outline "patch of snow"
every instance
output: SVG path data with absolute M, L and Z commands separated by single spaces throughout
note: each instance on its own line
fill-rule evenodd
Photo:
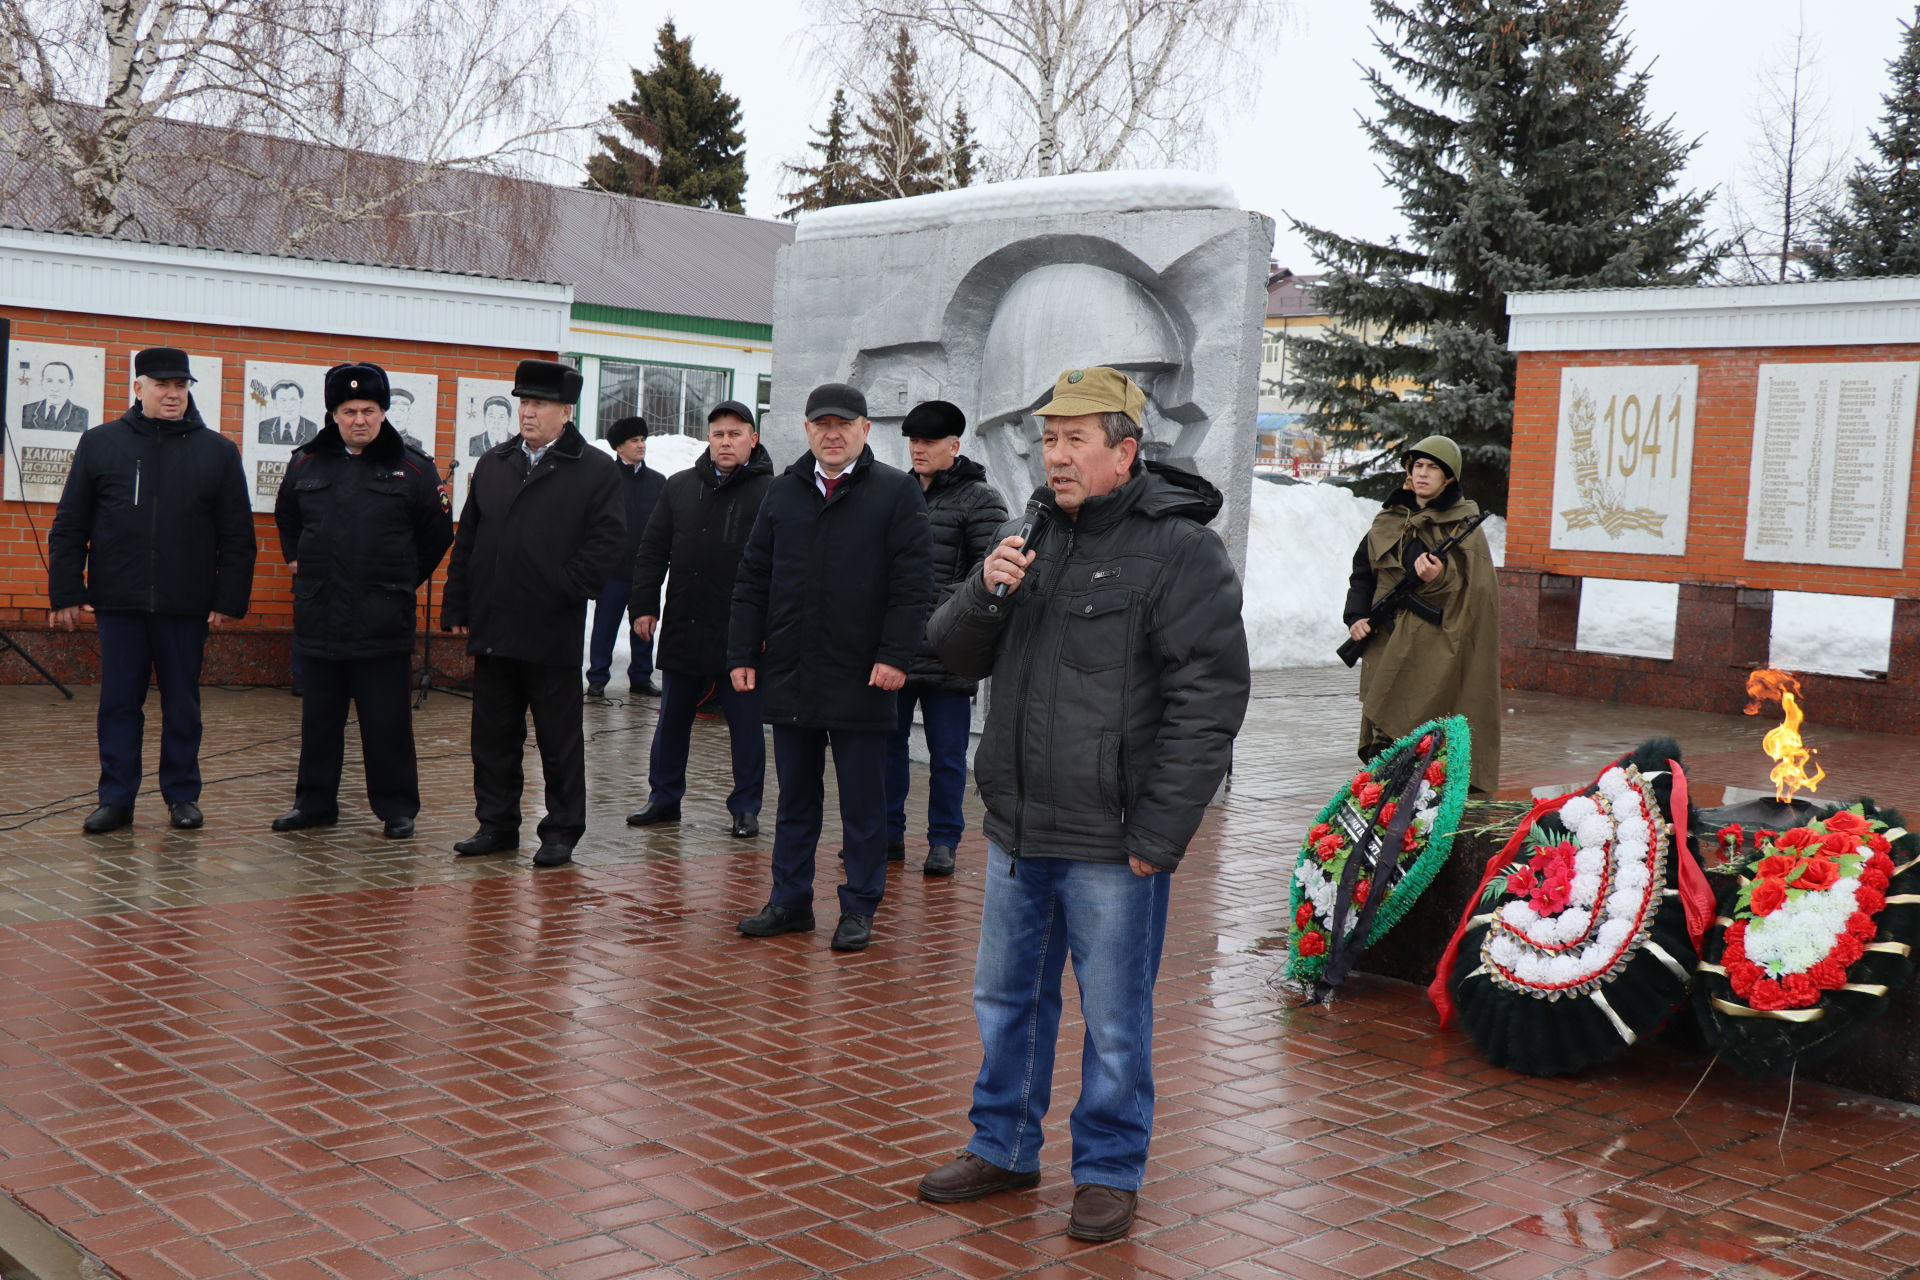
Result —
M 1021 179 L 899 199 L 843 206 L 801 214 L 795 222 L 795 241 L 804 241 L 909 231 L 946 225 L 955 221 L 1147 210 L 1239 209 L 1234 187 L 1218 177 L 1181 170 L 1126 170 Z
M 1890 598 L 1774 591 L 1769 662 L 1775 667 L 1795 671 L 1813 671 L 1850 676 L 1889 670 L 1894 601 Z
M 1678 583 L 1588 577 L 1582 583 L 1576 646 L 1580 650 L 1672 659 L 1677 615 Z

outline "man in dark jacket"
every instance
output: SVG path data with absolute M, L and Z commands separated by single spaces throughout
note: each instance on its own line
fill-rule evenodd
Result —
M 468 637 L 467 650 L 475 658 L 471 739 L 479 831 L 453 847 L 461 857 L 508 853 L 518 848 L 526 717 L 531 710 L 545 781 L 546 808 L 535 866 L 566 865 L 586 826 L 585 753 L 579 675 L 588 602 L 612 575 L 626 541 L 618 464 L 587 443 L 570 419 L 583 382 L 577 371 L 555 361 L 523 360 L 516 370 L 514 393 L 519 399 L 518 436 L 485 452 L 476 465 L 459 523 L 441 610 L 443 627 Z
M 916 703 L 920 709 L 929 761 L 927 855 L 922 869 L 926 875 L 952 875 L 956 848 L 965 828 L 963 805 L 973 696 L 978 682 L 950 671 L 924 642 L 911 664 L 898 703 L 898 720 L 890 741 L 887 778 L 889 858 L 904 858 L 906 830 L 905 804 L 910 786 L 909 745 Z M 980 564 L 991 549 L 996 530 L 1008 516 L 998 492 L 987 482 L 983 466 L 960 454 L 960 438 L 967 424 L 962 410 L 947 401 L 929 401 L 916 406 L 904 419 L 901 432 L 908 437 L 911 469 L 922 485 L 932 532 L 936 609 Z
M 1250 693 L 1239 582 L 1221 540 L 1204 527 L 1222 506 L 1219 491 L 1195 475 L 1138 459 L 1143 393 L 1116 369 L 1067 370 L 1042 409 L 1044 460 L 1056 510 L 1027 546 L 1006 537 L 939 611 L 928 628 L 936 653 L 959 674 L 994 677 L 994 697 L 974 768 L 985 807 L 990 862 L 973 993 L 984 1053 L 969 1117 L 975 1132 L 964 1154 L 921 1181 L 922 1197 L 947 1204 L 1036 1183 L 1060 1015 L 1062 965 L 1072 959 L 1086 1028 L 1080 1097 L 1070 1120 L 1075 1195 L 1068 1235 L 1091 1241 L 1118 1239 L 1132 1223 L 1152 1125 L 1152 994 L 1164 937 L 1171 876 L 1225 773 Z
M 411 838 L 420 803 L 411 717 L 410 665 L 415 646 L 415 592 L 441 562 L 452 540 L 452 522 L 432 458 L 409 446 L 385 416 L 392 392 L 384 369 L 371 363 L 346 363 L 329 369 L 323 386 L 328 421 L 311 442 L 295 450 L 280 485 L 274 511 L 283 555 L 294 571 L 294 643 L 303 681 L 302 740 L 294 807 L 271 823 L 276 832 L 335 824 L 349 702 L 358 716 L 368 800 L 388 839 Z
M 98 807 L 82 824 L 92 834 L 129 825 L 140 780 L 145 701 L 150 677 L 159 685 L 163 722 L 159 782 L 172 827 L 201 827 L 199 674 L 209 625 L 238 620 L 248 609 L 256 551 L 246 479 L 237 447 L 206 425 L 192 399 L 189 358 L 178 349 L 152 348 L 134 355 L 136 402 L 121 418 L 81 434 L 49 535 L 50 602 L 54 624 L 71 629 L 88 613 L 97 621 L 101 669 L 98 735 L 101 766 Z
M 716 693 L 729 725 L 733 784 L 727 803 L 733 837 L 756 837 L 764 784 L 765 744 L 758 691 L 733 689 L 725 659 L 732 593 L 741 557 L 773 473 L 770 458 L 758 441 L 751 410 L 736 400 L 716 404 L 708 418 L 708 452 L 686 469 L 669 478 L 641 539 L 633 566 L 632 613 L 637 644 L 651 642 L 661 615 L 661 583 L 667 581 L 665 626 L 660 635 L 661 702 L 650 754 L 648 803 L 626 819 L 633 827 L 680 821 L 692 725 L 698 705 L 710 690 Z
M 662 491 L 664 476 L 646 465 L 647 426 L 643 417 L 635 416 L 618 419 L 603 434 L 614 451 L 622 477 L 626 540 L 619 563 L 596 599 L 590 638 L 587 697 L 602 698 L 610 677 L 615 644 L 628 613 L 633 589 L 631 577 L 640 541 Z M 644 640 L 636 633 L 630 636 L 629 685 L 631 696 L 656 697 L 659 691 L 652 683 L 653 665 L 650 638 Z
M 767 906 L 738 925 L 744 935 L 760 937 L 814 929 L 812 890 L 814 858 L 822 821 L 826 750 L 833 748 L 847 881 L 839 890 L 841 913 L 831 944 L 836 951 L 865 950 L 885 884 L 885 749 L 896 720 L 895 699 L 920 640 L 932 597 L 931 538 L 920 488 L 911 476 L 877 461 L 865 443 L 871 428 L 863 393 L 845 384 L 824 384 L 810 393 L 805 410 L 810 450 L 772 482 L 763 502 L 736 581 L 728 647 L 733 688 L 760 692 L 764 717 L 772 726 L 780 797 L 772 855 L 773 887 Z

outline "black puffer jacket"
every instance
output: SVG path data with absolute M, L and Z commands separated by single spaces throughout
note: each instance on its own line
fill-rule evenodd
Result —
M 619 466 L 609 455 L 589 445 L 571 423 L 530 472 L 518 435 L 486 451 L 476 465 L 456 534 L 442 608 L 442 627 L 467 626 L 469 654 L 575 667 L 581 663 L 587 605 L 615 575 L 626 542 Z
M 629 609 L 633 616 L 661 617 L 654 662 L 662 670 L 691 675 L 724 677 L 732 594 L 739 565 L 762 502 L 773 477 L 771 460 L 764 446 L 756 445 L 748 460 L 723 477 L 714 467 L 710 454 L 703 454 L 693 465 L 669 477 L 642 537 L 631 571 L 634 588 Z M 666 581 L 666 613 L 661 615 L 661 584 Z
M 1006 507 L 998 492 L 987 482 L 984 467 L 962 455 L 947 469 L 934 473 L 924 492 L 933 538 L 933 565 L 935 608 L 944 603 L 968 575 L 977 569 L 996 541 L 995 534 L 1008 517 Z M 938 658 L 925 642 L 908 669 L 908 683 L 914 686 L 970 694 L 978 687 L 975 680 L 954 674 Z
M 88 603 L 97 611 L 123 611 L 193 616 L 216 612 L 235 619 L 246 614 L 249 604 L 256 549 L 247 482 L 236 445 L 208 427 L 190 400 L 187 414 L 179 421 L 151 419 L 136 404 L 119 418 L 81 434 L 48 537 L 51 606 L 56 610 Z
M 919 482 L 911 475 L 875 460 L 866 448 L 828 504 L 813 479 L 815 458 L 808 452 L 770 483 L 735 583 L 728 649 L 728 667 L 756 667 L 763 719 L 769 723 L 833 729 L 891 731 L 895 723 L 895 694 L 869 685 L 871 669 L 877 662 L 905 670 L 918 650 L 932 600 L 931 535 Z
M 1037 557 L 1021 587 L 996 601 L 975 573 L 935 615 L 928 629 L 937 654 L 961 675 L 994 677 L 992 702 L 974 768 L 990 839 L 1015 855 L 1121 862 L 1131 855 L 1168 871 L 1176 867 L 1230 763 L 1230 750 L 1249 701 L 1250 675 L 1239 584 L 1222 541 L 1204 527 L 1221 507 L 1221 495 L 1207 480 L 1149 462 L 1118 490 L 1086 501 L 1076 522 L 1057 512 L 1034 536 Z
M 294 451 L 281 484 L 274 512 L 284 559 L 298 564 L 294 584 L 294 643 L 301 656 L 340 661 L 414 651 L 416 591 L 440 563 L 453 539 L 452 523 L 431 458 L 406 446 L 396 428 L 386 424 L 357 457 L 345 450 L 337 425 L 330 420 L 312 441 Z

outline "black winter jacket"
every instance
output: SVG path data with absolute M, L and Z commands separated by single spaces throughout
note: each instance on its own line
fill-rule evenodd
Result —
M 947 469 L 934 473 L 924 492 L 933 538 L 933 569 L 936 609 L 946 601 L 969 574 L 975 572 L 995 543 L 997 530 L 1008 519 L 1006 507 L 999 493 L 987 481 L 983 466 L 962 455 Z M 952 673 L 935 655 L 930 644 L 923 643 L 907 672 L 909 685 L 972 695 L 978 681 Z
M 728 649 L 728 667 L 755 667 L 765 722 L 832 729 L 892 731 L 896 714 L 894 693 L 870 686 L 871 667 L 880 662 L 905 671 L 919 647 L 932 598 L 931 535 L 920 487 L 914 476 L 875 460 L 868 447 L 827 504 L 815 483 L 813 454 L 805 454 L 769 485 L 735 582 Z
M 665 478 L 663 473 L 643 464 L 637 469 L 615 459 L 621 478 L 626 535 L 625 543 L 614 574 L 614 581 L 631 582 L 631 575 L 640 543 L 663 489 Z
M 274 511 L 284 560 L 297 564 L 294 586 L 294 644 L 301 656 L 340 661 L 414 651 L 416 591 L 440 563 L 453 539 L 452 522 L 432 459 L 405 444 L 397 429 L 386 424 L 357 457 L 344 448 L 338 426 L 330 420 L 312 441 L 293 452 L 281 484 Z
M 454 542 L 441 615 L 443 628 L 469 627 L 467 650 L 472 655 L 511 658 L 538 664 L 576 667 L 581 663 L 587 605 L 615 575 L 626 540 L 618 464 L 608 454 L 590 446 L 571 423 L 530 472 L 518 435 L 486 451 L 476 464 Z
M 1132 856 L 1169 871 L 1177 866 L 1223 776 L 1249 699 L 1250 677 L 1239 584 L 1222 541 L 1204 527 L 1222 506 L 1219 491 L 1199 476 L 1147 462 L 1120 488 L 1084 503 L 1075 522 L 1056 511 L 1031 541 L 1038 555 L 1021 586 L 997 601 L 975 573 L 936 614 L 928 627 L 936 652 L 959 674 L 994 677 L 990 711 L 974 766 L 990 839 L 1014 855 L 1117 862 Z
M 81 434 L 48 537 L 50 606 L 58 610 L 87 603 L 96 610 L 203 616 L 213 611 L 237 619 L 248 611 L 256 550 L 247 481 L 237 446 L 207 426 L 191 400 L 181 421 L 150 419 L 136 404 L 120 417 Z
M 767 489 L 773 482 L 771 459 L 763 445 L 756 445 L 748 460 L 724 477 L 714 468 L 710 454 L 703 454 L 693 465 L 669 477 L 646 528 L 632 567 L 631 615 L 663 618 L 656 639 L 655 664 L 662 670 L 691 675 L 725 678 L 728 623 L 737 571 Z M 661 615 L 661 584 L 666 581 L 666 610 Z

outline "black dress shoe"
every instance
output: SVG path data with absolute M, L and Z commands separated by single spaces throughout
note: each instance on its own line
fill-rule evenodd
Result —
M 831 950 L 847 952 L 863 951 L 868 948 L 871 938 L 872 916 L 859 913 L 843 912 L 830 943 Z
M 186 830 L 200 829 L 204 824 L 204 816 L 196 803 L 189 801 L 169 803 L 169 823 L 172 828 Z
M 904 862 L 906 858 L 906 848 L 904 840 L 899 841 L 888 841 L 886 847 L 886 861 L 891 862 Z
M 337 825 L 338 813 L 330 814 L 310 813 L 297 807 L 271 821 L 271 829 L 276 832 L 287 832 L 311 828 Z
M 415 821 L 409 817 L 397 817 L 385 820 L 383 827 L 383 836 L 388 839 L 411 839 L 415 832 Z
M 545 840 L 539 847 L 532 860 L 534 866 L 546 868 L 567 865 L 573 861 L 573 846 Z
M 783 907 L 769 903 L 757 914 L 739 921 L 737 928 L 741 934 L 753 937 L 769 937 L 792 932 L 811 931 L 817 927 L 815 917 L 811 907 Z
M 600 699 L 605 697 L 605 683 L 589 683 L 586 688 L 586 697 L 590 699 Z
M 630 690 L 630 696 L 657 698 L 661 696 L 661 689 L 649 680 L 632 686 Z
M 677 803 L 666 804 L 649 802 L 644 808 L 629 815 L 626 819 L 627 826 L 639 827 L 680 821 L 681 815 L 681 806 Z
M 458 857 L 472 857 L 511 853 L 519 848 L 518 832 L 506 832 L 483 827 L 468 839 L 454 843 L 453 847 Z
M 749 838 L 756 837 L 760 831 L 756 813 L 738 813 L 733 815 L 730 830 L 730 836 L 737 838 Z
M 96 808 L 83 822 L 83 831 L 89 834 L 103 834 L 129 826 L 132 821 L 133 811 L 131 806 L 126 806 L 103 804 Z
M 923 867 L 924 874 L 931 876 L 951 876 L 955 869 L 955 851 L 953 847 L 944 845 L 931 845 Z

